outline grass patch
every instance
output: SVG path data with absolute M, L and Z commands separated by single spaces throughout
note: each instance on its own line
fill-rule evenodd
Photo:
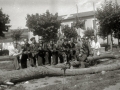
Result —
M 14 70 L 14 68 L 13 61 L 8 62 L 0 61 L 4 63 L 0 63 L 0 69 L 9 70 Z
M 37 90 L 102 90 L 106 87 L 111 86 L 109 85 L 114 85 L 119 82 L 120 82 L 120 78 L 119 76 L 120 70 L 114 70 L 116 71 L 111 71 L 107 72 L 103 75 L 100 73 L 93 74 L 83 75 L 73 76 L 70 78 L 68 83 L 64 84 L 60 84 L 47 86 L 43 88 L 34 89 Z
M 44 85 L 48 85 L 47 81 L 46 83 L 42 84 Z
M 59 80 L 55 80 L 54 83 L 61 83 L 61 81 Z

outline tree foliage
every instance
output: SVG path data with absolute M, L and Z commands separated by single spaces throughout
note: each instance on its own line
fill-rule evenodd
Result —
M 6 35 L 2 32 L 4 32 L 8 31 L 8 27 L 7 29 L 6 25 L 7 24 L 11 21 L 10 20 L 8 15 L 3 13 L 2 9 L 0 9 L 0 36 L 4 37 Z
M 65 37 L 69 39 L 72 38 L 77 38 L 78 34 L 76 30 L 73 26 L 71 27 L 70 27 L 67 25 L 65 25 L 62 30 L 62 32 L 63 32 Z
M 45 11 L 47 12 L 41 15 L 38 14 L 38 13 L 34 15 L 33 14 L 31 15 L 27 15 L 26 21 L 27 19 L 26 24 L 26 26 L 32 31 L 33 31 L 34 36 L 35 35 L 42 36 L 45 41 L 49 41 L 57 38 L 58 29 L 60 28 L 61 22 L 62 21 L 58 20 L 58 13 L 54 14 L 56 15 L 51 14 L 49 11 Z
M 119 13 L 120 15 L 120 6 L 116 3 L 112 3 L 112 1 L 108 1 L 106 2 L 104 3 L 106 4 L 101 5 L 101 8 L 98 8 L 96 14 L 96 18 L 98 19 L 99 23 L 99 35 L 105 38 L 106 36 L 113 33 L 113 32 L 117 32 L 119 30 L 120 26 L 119 22 L 120 23 Z
M 111 51 L 112 49 L 113 40 L 112 37 L 114 32 L 114 36 L 117 35 L 118 39 L 119 37 L 118 38 L 119 33 L 118 34 L 120 27 L 120 6 L 116 3 L 118 2 L 114 3 L 111 1 L 106 1 L 108 2 L 104 2 L 106 3 L 100 7 L 102 8 L 98 8 L 96 13 L 96 17 L 99 21 L 100 29 L 99 33 L 101 33 L 98 35 L 103 35 L 104 38 L 109 35 L 111 35 L 111 42 L 112 42 L 110 46 L 111 46 Z
M 20 41 L 22 38 L 23 31 L 20 29 L 16 30 L 13 30 L 11 36 L 14 42 L 15 41 L 17 44 L 19 40 Z
M 79 28 L 85 29 L 84 28 L 85 24 L 85 20 L 79 19 L 81 18 L 76 17 L 75 22 L 73 24 L 74 27 L 78 29 Z
M 86 28 L 88 29 L 84 31 L 84 37 L 92 38 L 90 37 L 93 36 L 94 36 L 94 29 L 90 28 Z

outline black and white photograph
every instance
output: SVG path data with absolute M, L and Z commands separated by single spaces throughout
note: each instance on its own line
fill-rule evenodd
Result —
M 120 28 L 120 0 L 0 0 L 0 90 L 120 90 Z

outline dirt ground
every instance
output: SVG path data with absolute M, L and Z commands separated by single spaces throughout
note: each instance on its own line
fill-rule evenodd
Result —
M 113 70 L 115 71 L 110 71 L 104 72 L 104 71 L 99 73 L 91 74 L 81 75 L 65 77 L 64 76 L 58 77 L 48 77 L 37 79 L 32 80 L 24 82 L 19 83 L 13 86 L 6 86 L 2 85 L 0 86 L 0 90 L 120 90 L 120 70 Z M 9 70 L 9 71 L 14 69 L 13 65 L 12 67 L 12 63 L 10 60 L 9 62 L 5 61 L 1 61 L 0 64 L 0 73 L 4 72 Z M 120 59 L 102 59 L 100 63 L 97 65 L 93 67 L 95 67 L 109 64 L 113 63 L 120 62 Z M 112 54 L 119 55 L 120 53 L 120 52 L 112 52 Z

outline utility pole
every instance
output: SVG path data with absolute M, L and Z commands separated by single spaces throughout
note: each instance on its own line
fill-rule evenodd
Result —
M 118 4 L 117 0 L 115 0 L 116 6 Z
M 117 11 L 118 7 L 117 9 L 118 4 L 117 0 L 115 0 L 116 7 L 115 8 L 116 13 Z
M 95 32 L 95 36 L 97 37 L 97 31 L 96 24 L 95 11 L 95 5 L 93 1 L 93 5 L 94 17 L 94 24 L 93 22 L 94 26 L 93 24 L 94 27 L 93 28 Z
M 78 16 L 78 5 L 76 3 L 77 11 L 77 18 Z
M 78 5 L 76 3 L 77 13 L 77 19 L 79 22 L 78 13 Z M 80 34 L 80 29 L 79 31 L 79 36 Z M 79 28 L 78 27 L 78 29 L 79 29 Z

